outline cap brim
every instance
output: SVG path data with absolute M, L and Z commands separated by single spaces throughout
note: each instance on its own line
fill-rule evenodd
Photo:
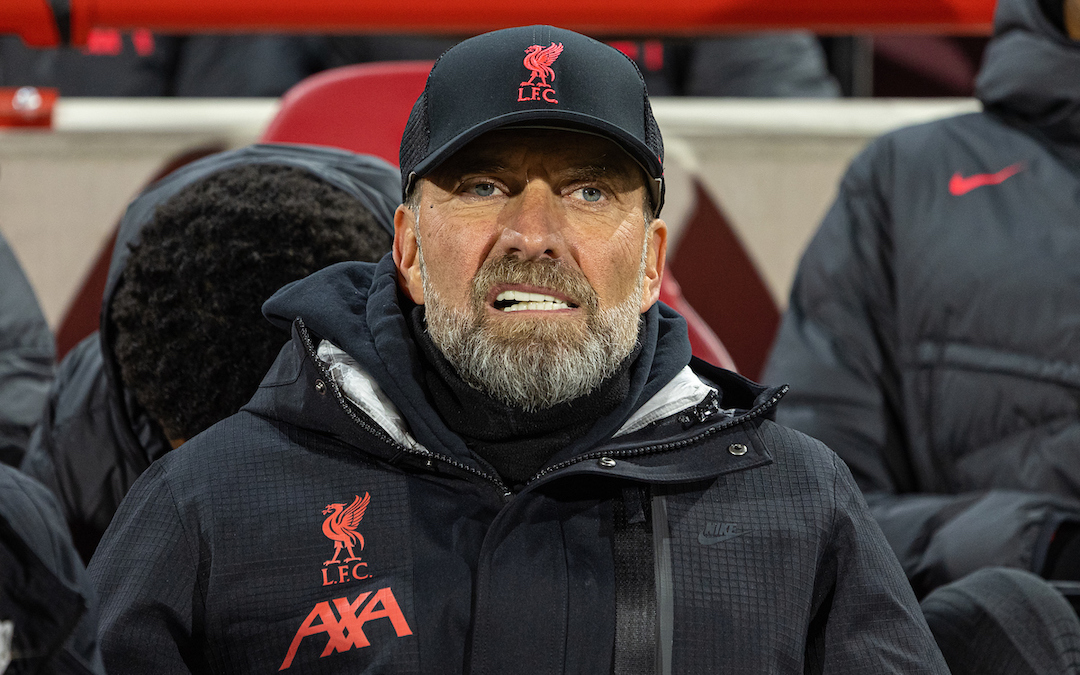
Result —
M 464 130 L 429 154 L 426 158 L 415 166 L 410 174 L 406 192 L 411 188 L 415 179 L 425 176 L 470 142 L 489 131 L 502 128 L 525 126 L 558 128 L 595 134 L 612 140 L 640 165 L 649 179 L 647 185 L 656 215 L 660 212 L 664 199 L 663 172 L 659 157 L 655 157 L 644 143 L 621 128 L 596 117 L 573 111 L 533 109 L 508 113 L 490 119 Z

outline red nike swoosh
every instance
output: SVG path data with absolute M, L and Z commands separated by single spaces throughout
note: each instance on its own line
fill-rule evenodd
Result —
M 983 174 L 977 174 L 967 177 L 962 176 L 959 172 L 954 173 L 949 182 L 949 190 L 952 195 L 957 196 L 963 195 L 978 187 L 1000 184 L 1025 168 L 1024 163 L 1020 162 L 1009 166 L 995 173 Z

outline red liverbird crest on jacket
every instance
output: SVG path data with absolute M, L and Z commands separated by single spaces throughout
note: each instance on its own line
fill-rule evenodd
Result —
M 548 46 L 533 45 L 526 48 L 523 63 L 531 72 L 530 78 L 520 84 L 518 101 L 544 100 L 550 103 L 558 103 L 551 83 L 555 78 L 555 73 L 551 66 L 555 63 L 564 48 L 562 43 L 552 43 Z
M 324 566 L 340 562 L 345 563 L 362 560 L 354 553 L 354 546 L 358 543 L 362 551 L 364 547 L 364 537 L 355 530 L 363 517 L 370 500 L 370 493 L 365 493 L 364 499 L 356 496 L 351 504 L 346 508 L 344 503 L 333 503 L 326 506 L 322 513 L 330 515 L 325 519 L 322 527 L 323 533 L 334 542 L 335 549 L 333 558 L 324 562 Z M 350 556 L 343 561 L 338 561 L 343 547 L 347 549 Z

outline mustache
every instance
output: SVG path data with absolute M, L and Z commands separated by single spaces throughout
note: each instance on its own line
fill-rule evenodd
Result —
M 498 258 L 485 261 L 475 275 L 472 282 L 472 303 L 477 309 L 483 307 L 491 288 L 500 284 L 509 284 L 532 285 L 550 289 L 564 295 L 575 304 L 591 313 L 595 312 L 599 305 L 598 295 L 580 270 L 569 266 L 556 259 L 521 259 L 511 253 Z

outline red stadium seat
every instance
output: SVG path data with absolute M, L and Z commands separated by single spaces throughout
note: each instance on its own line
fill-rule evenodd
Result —
M 676 275 L 683 285 L 685 301 L 692 304 L 705 324 L 711 327 L 739 367 L 739 372 L 754 380 L 760 376 L 780 320 L 780 310 L 748 249 L 743 245 L 734 226 L 720 205 L 705 188 L 700 178 L 694 177 L 691 184 L 695 193 L 694 207 L 684 226 L 675 250 L 669 245 L 667 270 Z
M 734 362 L 719 338 L 704 320 L 690 305 L 683 296 L 679 284 L 670 273 L 669 269 L 665 269 L 660 295 L 660 300 L 680 313 L 687 322 L 692 351 L 695 356 L 716 365 L 729 370 L 736 370 Z
M 423 90 L 432 61 L 402 61 L 361 64 L 328 70 L 305 79 L 284 94 L 279 111 L 262 136 L 262 142 L 301 143 L 331 146 L 376 155 L 397 165 L 400 140 L 412 106 Z M 660 298 L 687 319 L 694 355 L 719 366 L 734 370 L 732 359 L 715 334 L 683 297 L 677 282 L 666 271 Z
M 360 64 L 331 69 L 308 77 L 288 90 L 282 97 L 280 109 L 261 137 L 262 142 L 302 143 L 337 147 L 377 156 L 397 165 L 400 141 L 411 108 L 423 90 L 432 61 L 398 61 Z

